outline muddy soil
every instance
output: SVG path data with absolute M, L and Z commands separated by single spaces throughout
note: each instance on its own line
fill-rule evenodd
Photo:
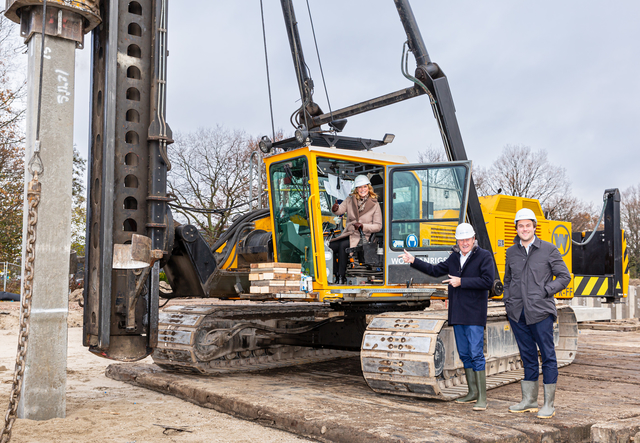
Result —
M 92 355 L 82 344 L 82 309 L 77 303 L 71 302 L 69 310 L 69 321 L 67 377 L 66 417 L 43 421 L 18 419 L 13 426 L 12 443 L 53 442 L 252 442 L 294 443 L 310 441 L 286 432 L 270 428 L 195 405 L 177 398 L 109 379 L 105 375 L 106 366 L 114 362 Z M 0 412 L 4 418 L 8 403 L 15 363 L 19 317 L 19 302 L 0 302 Z

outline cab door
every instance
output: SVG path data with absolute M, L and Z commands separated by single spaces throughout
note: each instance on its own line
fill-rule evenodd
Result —
M 303 274 L 316 277 L 316 255 L 313 248 L 314 242 L 313 231 L 315 221 L 314 205 L 310 204 L 314 197 L 310 188 L 309 159 L 305 156 L 300 156 L 273 163 L 269 167 L 271 202 L 273 225 L 274 245 L 276 261 L 282 263 L 300 263 Z
M 465 221 L 468 201 L 471 172 L 471 161 L 466 161 L 427 164 L 416 164 L 392 166 L 386 166 L 387 197 L 385 201 L 386 222 L 385 227 L 386 284 L 405 284 L 412 279 L 412 284 L 441 283 L 444 277 L 434 278 L 420 272 L 405 264 L 400 256 L 405 249 L 418 259 L 434 264 L 445 261 L 455 243 L 455 230 L 458 224 Z

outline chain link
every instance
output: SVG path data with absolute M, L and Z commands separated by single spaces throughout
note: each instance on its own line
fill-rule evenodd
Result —
M 37 210 L 41 195 L 41 185 L 38 180 L 38 173 L 36 172 L 33 179 L 28 184 L 28 213 L 27 236 L 25 259 L 25 274 L 23 280 L 23 288 L 21 300 L 20 325 L 16 363 L 8 410 L 5 416 L 5 423 L 0 436 L 0 443 L 8 443 L 11 438 L 12 427 L 16 419 L 18 403 L 20 396 L 25 366 L 29 332 L 34 269 L 36 233 L 36 227 L 38 219 L 38 214 Z

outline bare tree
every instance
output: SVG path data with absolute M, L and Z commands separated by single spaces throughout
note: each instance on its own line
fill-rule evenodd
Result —
M 71 238 L 71 249 L 75 251 L 80 256 L 84 256 L 85 252 L 86 211 L 86 197 L 84 179 L 84 173 L 86 169 L 86 164 L 87 160 L 82 157 L 74 144 L 73 151 L 73 165 L 72 188 L 72 199 Z
M 640 185 L 634 185 L 623 192 L 621 200 L 621 217 L 624 228 L 627 241 L 627 249 L 629 260 L 630 273 L 633 278 L 637 278 L 639 274 L 640 256 Z
M 18 126 L 24 116 L 25 108 L 21 100 L 24 96 L 26 85 L 25 81 L 18 78 L 17 73 L 16 56 L 24 45 L 17 41 L 12 34 L 12 23 L 2 14 L 0 14 L 0 147 L 13 146 L 23 142 L 23 135 Z
M 522 145 L 508 145 L 503 148 L 501 156 L 489 168 L 486 181 L 483 185 L 489 194 L 503 193 L 509 195 L 538 199 L 544 208 L 553 198 L 568 193 L 570 185 L 564 168 L 552 165 L 548 160 L 546 151 L 540 150 L 534 152 L 530 147 Z
M 472 175 L 478 196 L 483 196 L 492 195 L 497 193 L 492 190 L 488 183 L 489 181 L 489 170 L 479 165 L 473 165 Z
M 448 161 L 445 154 L 444 149 L 437 149 L 430 146 L 423 151 L 418 151 L 418 163 L 436 163 Z
M 573 232 L 589 231 L 593 230 L 598 220 L 599 214 L 601 208 L 596 209 L 592 203 L 587 203 L 571 195 L 566 194 L 552 196 L 545 207 L 545 212 L 548 219 L 553 220 L 566 221 L 571 222 Z
M 21 100 L 24 95 L 25 85 L 24 81 L 17 80 L 15 60 L 15 56 L 23 46 L 11 36 L 11 23 L 0 12 L 0 258 L 9 261 L 19 261 L 21 255 L 22 231 L 22 218 L 24 166 L 23 160 L 24 150 L 22 144 L 24 137 L 20 125 L 24 115 L 24 105 Z
M 488 168 L 474 167 L 473 177 L 479 195 L 485 195 L 502 194 L 536 199 L 540 201 L 542 207 L 546 214 L 548 219 L 571 222 L 573 231 L 592 230 L 597 220 L 600 208 L 594 209 L 593 205 L 580 200 L 571 194 L 571 187 L 564 168 L 552 165 L 548 160 L 546 151 L 542 150 L 533 152 L 530 147 L 521 145 L 508 145 L 503 148 L 501 156 Z
M 178 201 L 178 207 L 173 206 L 176 218 L 198 227 L 205 235 L 210 244 L 214 242 L 228 225 L 233 215 L 249 210 L 249 160 L 252 152 L 257 149 L 257 142 L 241 131 L 230 131 L 220 126 L 213 128 L 203 128 L 191 133 L 177 133 L 169 152 L 172 168 L 169 173 L 168 188 Z M 261 186 L 254 186 L 254 197 L 258 197 Z

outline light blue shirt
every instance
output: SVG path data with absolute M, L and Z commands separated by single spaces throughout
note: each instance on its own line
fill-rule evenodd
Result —
M 532 245 L 536 238 L 535 233 L 530 243 L 526 246 L 523 245 L 525 248 L 527 255 L 529 254 L 529 249 L 531 245 Z

